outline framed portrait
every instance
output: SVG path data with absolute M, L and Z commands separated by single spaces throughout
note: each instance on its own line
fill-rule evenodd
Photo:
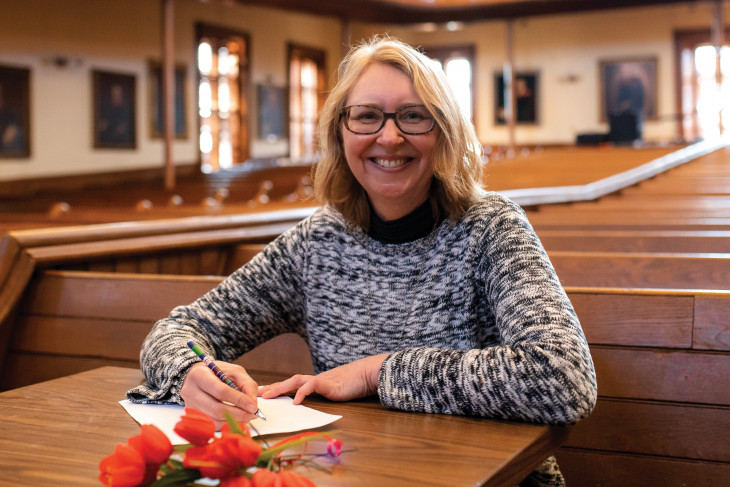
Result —
M 0 158 L 26 158 L 30 156 L 30 69 L 6 66 L 0 66 Z
M 94 148 L 136 148 L 136 75 L 95 70 L 91 73 L 93 77 L 93 105 L 94 115 L 93 124 Z
M 513 90 L 515 97 L 515 122 L 519 124 L 538 124 L 538 106 L 539 74 L 535 72 L 516 72 Z M 506 124 L 504 91 L 505 87 L 505 82 L 503 72 L 499 72 L 495 74 L 495 125 L 502 125 Z
M 162 91 L 162 66 L 160 62 L 154 61 L 149 61 L 149 68 L 150 118 L 150 138 L 164 138 L 164 111 Z M 174 135 L 176 139 L 187 139 L 187 129 L 186 102 L 187 98 L 186 87 L 186 65 L 176 65 L 174 69 Z
M 271 142 L 284 138 L 286 134 L 286 126 L 285 122 L 286 110 L 286 92 L 284 88 L 265 84 L 261 84 L 257 86 L 257 92 L 258 108 L 257 112 L 258 120 L 258 137 Z
M 630 113 L 637 116 L 641 120 L 648 120 L 657 119 L 657 59 L 652 57 L 600 61 L 600 85 L 601 121 L 606 122 L 610 117 Z

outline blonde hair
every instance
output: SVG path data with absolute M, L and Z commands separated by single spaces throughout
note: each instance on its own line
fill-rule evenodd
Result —
M 314 177 L 315 197 L 321 202 L 338 209 L 349 222 L 364 229 L 369 229 L 370 210 L 366 192 L 354 177 L 345 159 L 341 133 L 341 114 L 350 91 L 364 70 L 371 64 L 381 63 L 396 67 L 410 78 L 417 94 L 434 117 L 438 128 L 433 158 L 434 177 L 430 188 L 430 198 L 435 218 L 439 216 L 437 212 L 442 209 L 447 217 L 454 220 L 462 216 L 481 195 L 482 149 L 472 124 L 463 116 L 442 70 L 424 54 L 397 39 L 376 36 L 352 48 L 339 66 L 337 83 L 329 95 L 320 114 L 318 125 L 318 139 L 320 154 Z

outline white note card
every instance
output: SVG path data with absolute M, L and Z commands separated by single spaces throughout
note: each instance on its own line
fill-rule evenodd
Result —
M 256 418 L 249 423 L 262 435 L 294 432 L 317 428 L 332 423 L 343 416 L 329 414 L 301 405 L 294 405 L 291 397 L 280 397 L 272 399 L 257 398 L 260 411 L 266 416 L 267 420 Z M 173 444 L 183 444 L 189 443 L 174 432 L 174 428 L 184 413 L 184 406 L 169 404 L 138 404 L 125 399 L 119 402 L 131 417 L 140 424 L 153 424 L 165 433 Z M 256 432 L 252 429 L 251 434 L 255 436 Z

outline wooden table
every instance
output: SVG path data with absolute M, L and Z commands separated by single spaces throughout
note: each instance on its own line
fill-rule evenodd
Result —
M 334 436 L 343 441 L 345 451 L 330 474 L 302 467 L 298 471 L 310 477 L 320 486 L 380 486 L 385 487 L 411 485 L 438 486 L 516 485 L 567 438 L 568 428 L 447 415 L 411 413 L 386 409 L 374 399 L 344 403 L 334 403 L 312 396 L 304 404 L 322 411 L 343 415 L 342 419 L 319 430 L 337 432 Z M 142 376 L 139 370 L 111 366 L 0 393 L 0 486 L 98 486 L 98 463 L 104 457 L 112 453 L 115 445 L 138 433 L 140 428 L 118 403 L 124 396 L 127 389 L 141 382 Z M 267 375 L 253 374 L 260 383 L 266 383 Z

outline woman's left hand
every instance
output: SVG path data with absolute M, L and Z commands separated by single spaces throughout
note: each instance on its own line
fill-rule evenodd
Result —
M 346 401 L 377 394 L 379 370 L 388 354 L 386 353 L 364 358 L 335 368 L 314 376 L 310 375 L 296 375 L 286 380 L 261 387 L 258 392 L 259 396 L 267 399 L 272 398 L 295 391 L 293 404 L 300 404 L 306 396 L 312 393 L 316 393 L 334 401 Z

